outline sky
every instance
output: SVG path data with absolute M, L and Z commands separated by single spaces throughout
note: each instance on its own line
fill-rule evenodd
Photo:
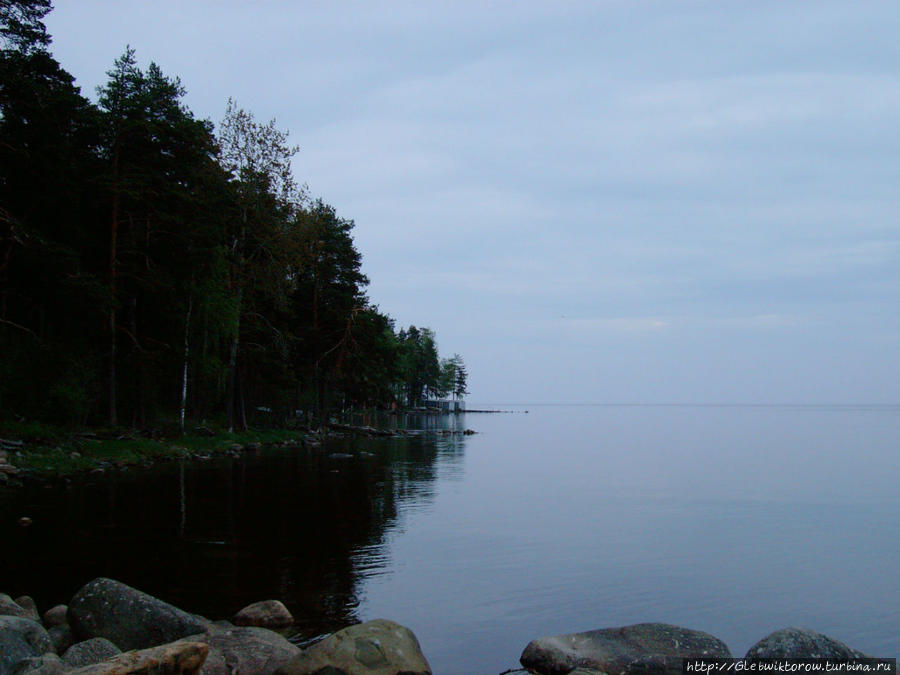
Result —
M 470 403 L 900 403 L 900 231 L 898 227 L 900 171 L 900 3 L 811 0 L 663 0 L 383 2 L 238 2 L 231 0 L 58 0 L 46 19 L 54 54 L 90 98 L 126 45 L 134 47 L 141 66 L 156 61 L 167 75 L 180 77 L 195 116 L 221 121 L 229 97 L 264 121 L 273 118 L 300 148 L 293 165 L 297 179 L 355 223 L 354 237 L 370 282 L 368 297 L 401 325 L 434 328 L 442 356 L 461 354 L 469 370 Z

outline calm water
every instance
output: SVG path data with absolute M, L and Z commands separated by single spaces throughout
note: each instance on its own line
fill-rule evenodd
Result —
M 900 407 L 726 407 L 536 406 L 510 414 L 445 418 L 438 423 L 480 432 L 469 437 L 426 434 L 399 440 L 347 440 L 309 451 L 275 450 L 207 462 L 178 463 L 93 477 L 86 483 L 0 494 L 0 591 L 33 594 L 43 607 L 68 599 L 81 584 L 98 575 L 113 576 L 212 619 L 228 616 L 250 601 L 280 597 L 299 619 L 299 632 L 310 637 L 357 621 L 386 616 L 413 628 L 437 674 L 496 673 L 516 665 L 521 650 L 533 637 L 646 621 L 663 621 L 705 630 L 723 639 L 737 656 L 769 631 L 794 624 L 824 632 L 876 656 L 900 656 Z M 23 530 L 14 522 L 27 513 L 35 522 Z

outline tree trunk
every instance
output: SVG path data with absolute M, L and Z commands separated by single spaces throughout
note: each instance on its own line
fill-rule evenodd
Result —
M 236 325 L 230 348 L 226 390 L 226 425 L 229 433 L 234 432 L 235 420 L 235 407 L 237 391 L 237 369 L 240 335 L 241 312 L 242 298 L 242 288 L 238 288 L 237 296 Z
M 185 435 L 185 418 L 188 388 L 188 379 L 190 326 L 193 303 L 193 295 L 190 293 L 188 308 L 186 314 L 186 319 L 184 335 L 183 371 L 181 397 L 180 414 L 180 424 L 181 434 Z
M 109 400 L 108 419 L 110 427 L 118 425 L 117 411 L 116 372 L 117 344 L 116 315 L 117 275 L 117 245 L 119 210 L 120 204 L 118 180 L 119 149 L 117 141 L 115 146 L 113 160 L 113 188 L 110 231 L 109 274 L 110 306 L 108 320 L 109 339 L 110 339 L 108 392 Z

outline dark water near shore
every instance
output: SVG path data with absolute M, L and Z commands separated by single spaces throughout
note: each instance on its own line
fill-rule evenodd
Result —
M 250 601 L 282 598 L 299 620 L 298 630 L 308 637 L 363 620 L 385 616 L 413 628 L 437 674 L 496 673 L 516 665 L 521 650 L 532 637 L 647 621 L 663 621 L 705 630 L 723 639 L 737 656 L 770 630 L 794 624 L 824 632 L 878 657 L 900 656 L 900 407 L 534 406 L 527 413 L 441 418 L 438 425 L 478 430 L 475 436 L 416 435 L 406 439 L 340 440 L 332 446 L 300 451 L 270 450 L 206 462 L 171 463 L 99 476 L 61 488 L 0 492 L 0 592 L 33 594 L 43 608 L 69 598 L 84 582 L 101 575 L 115 577 L 188 609 L 215 618 L 226 617 Z M 23 530 L 14 523 L 21 514 L 33 517 L 35 525 Z

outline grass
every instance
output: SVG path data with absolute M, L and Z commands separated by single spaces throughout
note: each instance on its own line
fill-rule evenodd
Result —
M 270 444 L 301 439 L 303 432 L 285 429 L 252 430 L 236 433 L 223 432 L 212 436 L 191 434 L 158 439 L 136 438 L 94 438 L 55 427 L 34 423 L 4 422 L 0 428 L 0 438 L 22 440 L 25 444 L 20 451 L 10 452 L 9 462 L 34 474 L 48 476 L 58 476 L 92 470 L 99 466 L 141 464 L 163 459 L 169 459 L 194 455 L 211 455 L 230 451 L 236 443 L 245 446 L 251 443 Z

